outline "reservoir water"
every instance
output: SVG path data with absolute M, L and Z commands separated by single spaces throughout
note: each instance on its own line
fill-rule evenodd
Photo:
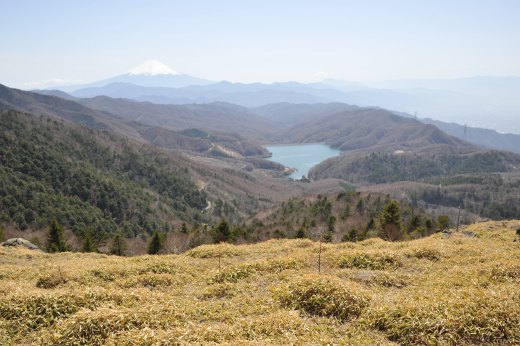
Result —
M 264 146 L 273 155 L 268 159 L 294 169 L 296 170 L 290 175 L 288 177 L 295 179 L 300 179 L 304 176 L 307 176 L 309 171 L 312 167 L 329 158 L 337 155 L 341 152 L 324 144 L 293 144 L 289 145 L 282 145 Z

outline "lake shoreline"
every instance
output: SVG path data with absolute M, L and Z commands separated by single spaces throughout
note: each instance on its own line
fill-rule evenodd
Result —
M 271 154 L 268 160 L 279 163 L 293 170 L 291 173 L 286 175 L 289 178 L 296 180 L 303 178 L 308 178 L 308 173 L 313 167 L 329 158 L 339 155 L 342 152 L 338 149 L 333 148 L 323 143 L 298 143 L 294 144 L 286 143 L 285 144 L 265 145 L 264 146 Z

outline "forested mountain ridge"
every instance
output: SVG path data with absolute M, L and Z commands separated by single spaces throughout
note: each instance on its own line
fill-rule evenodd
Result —
M 46 227 L 53 218 L 78 233 L 84 228 L 91 228 L 101 233 L 112 233 L 121 228 L 129 235 L 160 229 L 168 229 L 177 220 L 201 220 L 201 211 L 206 205 L 205 193 L 199 191 L 190 178 L 188 170 L 183 167 L 181 158 L 174 160 L 152 147 L 139 145 L 116 134 L 63 123 L 46 117 L 37 117 L 14 111 L 1 111 L 0 119 L 0 221 L 14 223 L 22 229 L 29 227 L 39 228 Z
M 350 110 L 345 110 L 295 125 L 285 131 L 285 135 L 294 142 L 323 142 L 344 151 L 349 150 L 378 151 L 409 150 L 415 150 L 437 145 L 459 147 L 465 150 L 473 148 L 470 144 L 446 134 L 434 126 L 424 124 L 416 120 L 400 116 L 384 109 L 372 108 L 359 108 Z
M 134 100 L 116 99 L 104 96 L 78 100 L 82 105 L 99 111 L 108 112 L 130 120 L 151 126 L 167 127 L 171 129 L 180 130 L 195 128 L 211 132 L 215 131 L 241 135 L 250 138 L 258 138 L 263 139 L 276 136 L 279 127 L 277 123 L 253 113 L 247 108 L 233 104 L 218 102 L 206 104 L 190 104 L 178 105 L 156 104 L 149 102 L 138 102 Z
M 65 98 L 58 92 L 29 92 L 6 87 L 0 85 L 0 109 L 12 109 L 38 115 L 50 116 L 96 129 L 109 130 L 142 142 L 152 144 L 162 148 L 189 151 L 217 156 L 264 156 L 268 153 L 255 140 L 243 137 L 242 133 L 251 134 L 254 130 L 257 136 L 263 138 L 266 134 L 276 128 L 271 122 L 248 112 L 245 108 L 233 105 L 223 104 L 206 105 L 164 106 L 128 100 L 100 97 L 93 99 L 83 99 Z
M 111 129 L 110 125 L 105 120 L 103 115 L 87 107 L 81 105 L 76 102 L 59 97 L 24 91 L 7 87 L 0 84 L 0 110 L 15 110 L 40 115 L 56 117 L 75 123 L 81 124 L 91 128 L 104 129 Z

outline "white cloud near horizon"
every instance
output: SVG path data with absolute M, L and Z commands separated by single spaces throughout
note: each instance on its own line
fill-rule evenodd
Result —
M 32 81 L 23 83 L 23 88 L 45 88 L 62 86 L 78 84 L 82 84 L 86 82 L 85 81 L 81 79 L 72 79 L 62 78 L 52 77 L 54 78 L 50 78 L 38 81 Z

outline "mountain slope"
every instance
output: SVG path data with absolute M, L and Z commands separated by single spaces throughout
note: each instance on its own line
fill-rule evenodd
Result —
M 251 111 L 274 121 L 290 126 L 309 121 L 343 111 L 349 111 L 359 109 L 359 107 L 341 103 L 319 103 L 311 104 L 305 103 L 301 104 L 285 103 L 279 103 L 269 104 L 254 108 L 251 108 Z
M 520 153 L 520 135 L 508 133 L 500 133 L 494 130 L 480 128 L 470 127 L 453 123 L 448 123 L 427 118 L 428 119 L 420 119 L 421 122 L 434 125 L 445 132 L 451 135 L 459 138 L 479 146 L 500 150 L 508 150 L 516 153 Z
M 13 111 L 3 111 L 0 115 L 0 219 L 5 222 L 13 222 L 23 229 L 29 227 L 39 228 L 47 226 L 52 218 L 77 232 L 91 227 L 101 234 L 112 233 L 121 228 L 129 235 L 172 227 L 179 219 L 190 220 L 201 218 L 200 212 L 206 205 L 205 194 L 200 192 L 192 181 L 181 157 L 171 158 L 151 147 L 137 145 L 126 139 L 112 133 L 98 131 L 54 121 L 50 118 L 36 117 Z
M 243 156 L 265 155 L 266 151 L 260 145 L 237 134 L 231 135 L 225 132 L 249 133 L 255 128 L 271 131 L 277 127 L 272 123 L 238 106 L 220 104 L 199 106 L 199 110 L 192 111 L 189 106 L 167 108 L 157 105 L 138 103 L 134 101 L 112 99 L 105 97 L 87 100 L 73 98 L 66 100 L 60 91 L 51 91 L 46 95 L 40 95 L 42 91 L 30 92 L 0 86 L 0 109 L 13 109 L 28 112 L 37 115 L 46 115 L 87 126 L 91 128 L 109 130 L 142 142 L 156 145 L 163 148 L 200 152 L 204 152 L 217 145 L 222 146 L 226 150 L 236 151 Z M 197 127 L 212 129 L 208 134 L 201 130 L 203 137 L 186 134 L 179 130 L 193 129 Z M 158 128 L 165 123 L 171 123 L 178 131 Z M 92 109 L 91 105 L 100 109 Z
M 431 125 L 426 125 L 416 120 L 402 117 L 384 109 L 360 108 L 328 115 L 306 122 L 297 124 L 285 132 L 287 139 L 296 142 L 322 142 L 343 150 L 387 151 L 402 150 L 416 150 L 420 148 L 435 146 L 450 146 L 471 149 L 471 145 L 456 138 L 448 135 Z
M 67 120 L 76 123 L 82 124 L 92 128 L 109 129 L 110 125 L 106 121 L 106 116 L 92 110 L 73 101 L 53 96 L 19 90 L 0 85 L 0 110 L 12 109 L 37 115 L 42 115 L 55 117 Z
M 120 99 L 114 99 L 107 97 L 96 97 L 91 99 L 85 99 L 79 100 L 83 105 L 101 111 L 113 113 L 130 120 L 153 126 L 167 127 L 179 130 L 198 128 L 203 130 L 233 133 L 254 138 L 263 138 L 276 135 L 279 127 L 276 123 L 255 114 L 243 107 L 235 105 L 223 103 L 179 105 L 164 105 Z

